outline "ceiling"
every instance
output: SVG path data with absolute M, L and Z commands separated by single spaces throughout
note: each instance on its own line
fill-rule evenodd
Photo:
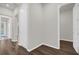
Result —
M 44 6 L 48 4 L 55 4 L 59 5 L 66 4 L 64 3 L 41 3 L 42 6 Z
M 13 11 L 15 8 L 19 7 L 20 3 L 0 3 L 0 7 L 8 9 Z
M 15 8 L 19 7 L 21 3 L 0 3 L 0 7 L 8 9 L 13 11 Z M 63 11 L 70 9 L 72 9 L 74 5 L 74 3 L 72 3 L 62 6 L 60 10 Z M 40 3 L 44 6 L 48 4 L 49 3 Z M 56 3 L 57 5 L 61 5 L 63 3 Z
M 62 6 L 61 5 L 60 11 L 62 12 L 68 10 L 72 10 L 73 9 L 74 3 L 68 3 L 70 4 L 66 4 Z

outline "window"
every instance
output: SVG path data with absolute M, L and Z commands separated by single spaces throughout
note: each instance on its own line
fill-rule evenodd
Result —
M 0 19 L 0 38 L 4 37 L 8 37 L 8 29 L 9 31 L 8 27 L 9 28 L 8 24 L 9 22 L 9 18 L 8 18 L 1 16 Z

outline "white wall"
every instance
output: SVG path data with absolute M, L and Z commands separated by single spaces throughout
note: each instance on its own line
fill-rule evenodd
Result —
M 54 3 L 50 4 L 46 4 L 44 7 L 44 11 L 43 9 L 44 15 L 44 19 L 45 23 L 44 21 L 45 25 L 45 36 L 46 38 L 44 40 L 44 44 L 55 48 L 59 48 L 59 44 L 58 35 L 58 6 L 57 5 L 59 4 L 55 4 Z
M 59 48 L 58 32 L 58 17 L 57 19 L 58 15 L 58 12 L 57 14 L 58 10 L 57 4 L 44 4 L 46 5 L 38 4 L 30 4 L 30 10 L 29 13 L 30 13 L 29 17 L 30 15 L 29 19 L 30 17 L 29 24 L 29 34 L 30 32 L 29 36 L 29 40 L 27 41 L 31 44 L 28 44 L 29 48 L 29 49 L 33 49 L 33 48 L 43 44 L 46 45 L 47 45 L 54 48 Z
M 62 10 L 60 13 L 60 36 L 61 40 L 70 41 L 72 42 L 73 40 L 73 9 L 65 9 L 67 10 Z
M 28 12 L 27 14 L 28 10 L 27 12 L 28 8 L 28 4 L 22 4 L 19 10 L 19 45 L 20 45 L 26 48 L 27 50 L 28 45 L 27 47 L 28 43 L 27 45 L 28 39 Z
M 73 46 L 77 53 L 79 54 L 79 15 L 78 17 L 79 13 L 79 4 L 75 4 L 74 8 L 73 9 Z
M 12 23 L 12 41 L 15 42 L 17 41 L 19 35 L 18 34 L 18 29 L 19 17 L 18 18 L 19 11 L 19 7 L 15 8 L 12 12 L 13 12 L 13 15 L 12 20 L 13 18 Z
M 17 41 L 18 33 L 18 18 L 16 17 L 11 18 L 13 19 L 12 22 L 12 41 L 15 42 Z
M 19 20 L 19 25 L 20 29 L 19 27 L 20 30 L 19 35 L 20 39 L 19 44 L 26 48 L 29 52 L 30 51 L 38 47 L 43 44 L 46 45 L 47 45 L 54 48 L 59 48 L 58 32 L 58 20 L 57 16 L 58 18 L 57 10 L 58 12 L 57 8 L 58 10 L 57 4 L 46 4 L 44 7 L 43 5 L 39 3 L 40 4 L 37 3 L 33 3 L 35 4 L 30 4 L 26 5 L 28 4 L 23 4 L 21 8 L 23 11 L 22 13 L 20 9 Z M 28 5 L 28 9 L 27 7 Z
M 43 39 L 42 38 L 42 8 L 41 4 L 35 3 L 33 4 L 22 4 L 21 8 L 20 6 L 19 19 L 19 37 L 20 41 L 19 39 L 19 45 L 20 45 L 24 47 L 29 51 L 30 51 L 42 44 Z
M 29 34 L 28 39 L 28 50 L 31 50 L 37 47 L 42 44 L 44 39 L 42 39 L 43 34 L 42 33 L 42 29 L 43 31 L 42 26 L 42 20 L 43 22 L 42 16 L 43 18 L 42 11 L 42 7 L 40 3 L 35 3 L 33 4 L 29 4 L 29 19 L 28 24 L 29 22 L 28 27 L 28 36 Z

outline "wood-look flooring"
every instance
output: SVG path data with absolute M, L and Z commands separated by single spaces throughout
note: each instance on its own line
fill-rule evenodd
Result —
M 30 52 L 31 55 L 77 55 L 77 54 L 73 47 L 73 43 L 71 42 L 64 41 L 60 41 L 60 49 L 57 49 L 53 48 L 43 45 L 36 49 Z
M 28 55 L 28 51 L 24 48 L 21 46 L 16 47 L 16 42 L 11 42 L 10 38 L 9 40 L 7 39 L 5 40 L 0 40 L 0 55 Z M 17 48 L 17 49 L 16 50 L 16 48 Z
M 16 48 L 15 45 L 16 43 L 13 43 L 11 41 L 8 41 L 8 40 L 4 41 L 4 43 L 0 44 L 0 46 L 2 46 L 2 47 L 0 47 L 0 55 L 77 55 L 76 51 L 74 50 L 72 42 L 67 42 L 67 41 L 60 41 L 61 43 L 60 45 L 61 48 L 59 49 L 52 48 L 44 45 L 43 45 L 30 52 L 29 52 L 24 48 L 22 46 L 19 46 L 17 50 L 15 49 Z M 6 43 L 4 44 L 4 43 Z M 0 42 L 1 43 L 1 42 Z M 4 46 L 4 47 L 3 46 Z M 3 48 L 2 47 L 3 47 Z

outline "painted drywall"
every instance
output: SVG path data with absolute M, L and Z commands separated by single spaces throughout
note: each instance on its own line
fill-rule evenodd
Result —
M 29 51 L 33 50 L 33 49 L 42 44 L 43 39 L 41 38 L 42 36 L 42 9 L 41 4 L 35 3 L 33 4 L 22 4 L 20 8 L 19 15 L 19 45 L 23 46 L 25 48 Z
M 42 26 L 42 20 L 43 22 L 42 16 L 43 18 L 42 12 L 42 8 L 41 4 L 37 3 L 33 3 L 35 4 L 29 4 L 29 14 L 28 27 L 28 49 L 29 51 L 32 50 L 38 46 L 42 44 L 44 39 L 42 39 L 43 34 L 42 33 L 42 29 L 43 31 Z
M 59 48 L 58 32 L 58 17 L 57 19 L 58 15 L 58 12 L 57 14 L 58 10 L 57 4 L 47 4 L 43 6 L 42 4 L 38 3 L 33 3 L 35 4 L 31 3 L 33 4 L 24 4 L 21 6 L 21 9 L 19 15 L 19 37 L 20 41 L 19 39 L 19 45 L 21 45 L 27 49 L 29 51 L 30 51 L 38 47 L 43 44 L 46 45 L 47 45 L 54 48 Z M 26 6 L 28 5 L 28 9 Z
M 19 35 L 18 31 L 20 31 L 18 29 L 19 25 L 18 27 L 19 21 L 19 16 L 18 18 L 19 11 L 19 7 L 15 8 L 12 12 L 13 13 L 12 16 L 13 14 L 12 20 L 13 18 L 12 23 L 12 41 L 15 42 L 18 40 L 18 35 L 19 37 L 18 33 Z
M 78 22 L 79 18 L 79 15 L 78 17 L 79 11 L 79 4 L 75 4 L 74 8 L 73 9 L 73 46 L 77 53 L 79 54 L 79 20 Z
M 54 48 L 59 48 L 59 44 L 58 35 L 58 4 L 57 4 L 51 3 L 53 4 L 46 4 L 44 7 L 44 11 L 43 9 L 44 15 L 44 20 L 45 22 L 44 21 L 45 27 L 45 35 L 44 44 Z
M 28 10 L 27 12 L 28 8 L 28 4 L 22 4 L 19 10 L 19 17 L 18 15 L 19 19 L 19 43 L 17 43 L 27 49 L 28 46 L 26 45 L 28 45 L 27 42 L 29 43 L 28 40 Z
M 61 12 L 60 13 L 60 38 L 61 40 L 70 41 L 72 42 L 73 40 L 73 9 L 68 9 L 64 10 L 61 11 L 60 9 Z
M 19 8 L 18 7 L 16 8 L 12 11 L 13 13 L 13 15 L 12 20 L 13 18 L 12 23 L 12 41 L 15 42 L 17 41 L 19 35 L 18 34 L 18 28 L 19 18 L 18 20 L 19 17 L 18 16 L 19 12 L 18 14 L 19 10 L 18 11 Z
M 57 11 L 58 13 L 58 8 L 57 4 L 48 4 L 44 5 L 40 4 L 30 4 L 30 8 L 29 11 L 30 9 L 29 13 L 29 17 L 30 15 L 29 20 L 30 18 L 29 23 L 29 27 L 28 25 L 29 29 L 28 32 L 29 30 L 29 36 L 28 43 L 29 41 L 28 45 L 29 49 L 30 50 L 39 46 L 40 45 L 45 44 L 43 45 L 47 45 L 54 48 L 59 48 L 58 32 L 58 17 L 57 19 L 58 15 Z
M 18 33 L 18 18 L 14 16 L 13 18 L 12 16 L 13 21 L 12 19 L 12 41 L 15 42 L 17 41 Z

